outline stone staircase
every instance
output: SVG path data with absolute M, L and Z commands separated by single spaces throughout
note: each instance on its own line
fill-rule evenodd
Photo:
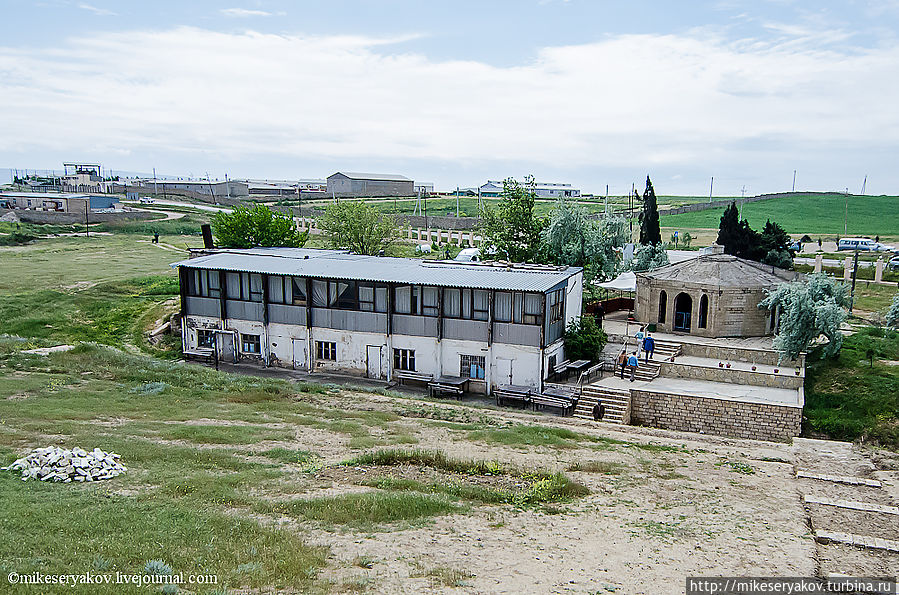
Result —
M 678 342 L 656 339 L 654 336 L 655 344 L 654 358 L 661 359 L 667 359 L 673 356 L 677 356 L 681 355 L 683 351 L 682 344 Z
M 602 421 L 610 423 L 625 424 L 630 422 L 630 391 L 592 385 L 583 387 L 573 416 L 584 419 L 593 420 L 593 409 L 597 401 L 601 401 L 605 409 L 605 413 Z

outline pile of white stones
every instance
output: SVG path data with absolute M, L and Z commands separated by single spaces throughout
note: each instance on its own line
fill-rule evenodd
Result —
M 38 479 L 42 481 L 69 482 L 89 482 L 113 478 L 126 471 L 126 467 L 119 462 L 120 455 L 113 453 L 107 453 L 98 448 L 89 452 L 77 447 L 70 450 L 52 446 L 35 449 L 23 458 L 18 459 L 1 470 L 22 470 L 22 481 L 30 479 Z

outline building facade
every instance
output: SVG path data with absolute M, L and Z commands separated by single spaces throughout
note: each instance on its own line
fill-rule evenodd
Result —
M 113 210 L 121 207 L 118 197 L 102 195 L 100 196 L 80 194 L 58 193 L 0 192 L 0 207 L 4 208 L 54 212 L 84 214 L 89 207 L 91 211 Z
M 489 393 L 492 387 L 504 384 L 524 385 L 540 389 L 556 363 L 564 359 L 562 339 L 567 322 L 581 315 L 582 273 L 580 268 L 521 265 L 510 266 L 363 256 L 336 250 L 274 248 L 202 252 L 201 256 L 178 262 L 182 297 L 184 355 L 215 354 L 224 361 L 245 361 L 302 370 L 339 372 L 391 380 L 395 371 L 471 378 L 470 390 Z
M 533 187 L 536 198 L 568 198 L 579 197 L 581 194 L 580 190 L 567 183 L 550 183 L 536 182 Z M 482 197 L 498 197 L 502 195 L 503 189 L 503 181 L 491 180 L 479 187 L 478 191 Z
M 401 175 L 346 172 L 336 172 L 327 178 L 327 193 L 337 196 L 360 197 L 411 196 L 416 194 L 413 181 Z
M 767 291 L 782 283 L 792 281 L 799 277 L 797 273 L 724 254 L 722 246 L 713 246 L 711 253 L 644 273 L 637 273 L 635 315 L 639 322 L 656 325 L 657 330 L 664 332 L 685 333 L 706 337 L 747 337 L 773 334 L 777 328 L 778 316 L 757 306 L 767 295 Z

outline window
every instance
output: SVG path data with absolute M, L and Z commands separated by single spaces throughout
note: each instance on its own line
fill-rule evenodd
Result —
M 326 281 L 316 279 L 312 281 L 312 306 L 322 308 L 328 307 L 328 285 Z
M 413 314 L 414 312 L 412 304 L 412 286 L 400 286 L 395 288 L 395 311 L 400 314 Z
M 484 321 L 488 320 L 488 292 L 485 290 L 474 290 L 472 293 L 473 304 L 472 309 L 472 318 L 475 320 L 479 320 Z
M 665 323 L 667 310 L 667 294 L 665 290 L 661 290 L 659 297 L 659 302 L 658 323 Z
M 316 357 L 318 360 L 331 361 L 336 361 L 337 359 L 336 342 L 316 341 Z
M 362 311 L 368 311 L 370 312 L 375 311 L 375 288 L 372 286 L 364 285 L 360 284 L 358 288 L 358 309 Z
M 512 294 L 509 292 L 496 292 L 494 299 L 494 317 L 497 322 L 512 322 Z
M 227 297 L 234 300 L 262 302 L 262 278 L 260 274 L 248 273 L 240 273 L 228 272 L 226 276 Z
M 353 310 L 357 309 L 358 296 L 357 295 L 357 285 L 355 281 L 341 281 L 339 282 L 333 282 L 329 283 L 329 291 L 333 293 L 330 299 L 329 303 L 336 306 L 337 309 Z
M 197 347 L 202 348 L 214 348 L 215 340 L 215 335 L 214 331 L 210 330 L 202 329 L 197 329 Z
M 448 288 L 444 290 L 444 301 L 443 306 L 444 312 L 444 316 L 452 318 L 457 318 L 461 317 L 461 291 L 458 289 Z
M 542 319 L 541 296 L 537 294 L 524 294 L 524 308 L 522 320 L 524 324 L 540 324 Z
M 220 286 L 219 271 L 195 269 L 188 272 L 188 294 L 192 296 L 220 298 Z
M 394 354 L 394 370 L 415 371 L 416 367 L 415 360 L 415 350 L 399 349 L 396 348 L 393 350 Z
M 548 298 L 550 310 L 550 324 L 562 321 L 564 317 L 565 288 L 553 291 L 548 294 Z
M 709 304 L 708 295 L 703 294 L 701 298 L 700 303 L 698 318 L 698 322 L 697 326 L 700 328 L 706 328 L 707 324 L 708 308 Z
M 292 301 L 293 305 L 303 306 L 307 305 L 306 286 L 306 279 L 302 277 L 291 277 Z
M 260 336 L 258 335 L 241 334 L 241 352 L 246 353 L 259 354 L 261 351 Z
M 460 376 L 475 379 L 485 379 L 485 356 L 464 355 L 460 355 Z
M 422 315 L 436 317 L 439 313 L 439 308 L 438 289 L 435 287 L 422 287 Z

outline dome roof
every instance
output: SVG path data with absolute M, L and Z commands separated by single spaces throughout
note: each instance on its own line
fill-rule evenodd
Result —
M 798 273 L 725 254 L 707 254 L 692 259 L 658 268 L 652 271 L 638 274 L 638 279 L 650 279 L 654 281 L 678 282 L 686 285 L 725 288 L 744 288 L 748 289 L 769 288 L 784 282 L 793 281 L 798 277 Z

